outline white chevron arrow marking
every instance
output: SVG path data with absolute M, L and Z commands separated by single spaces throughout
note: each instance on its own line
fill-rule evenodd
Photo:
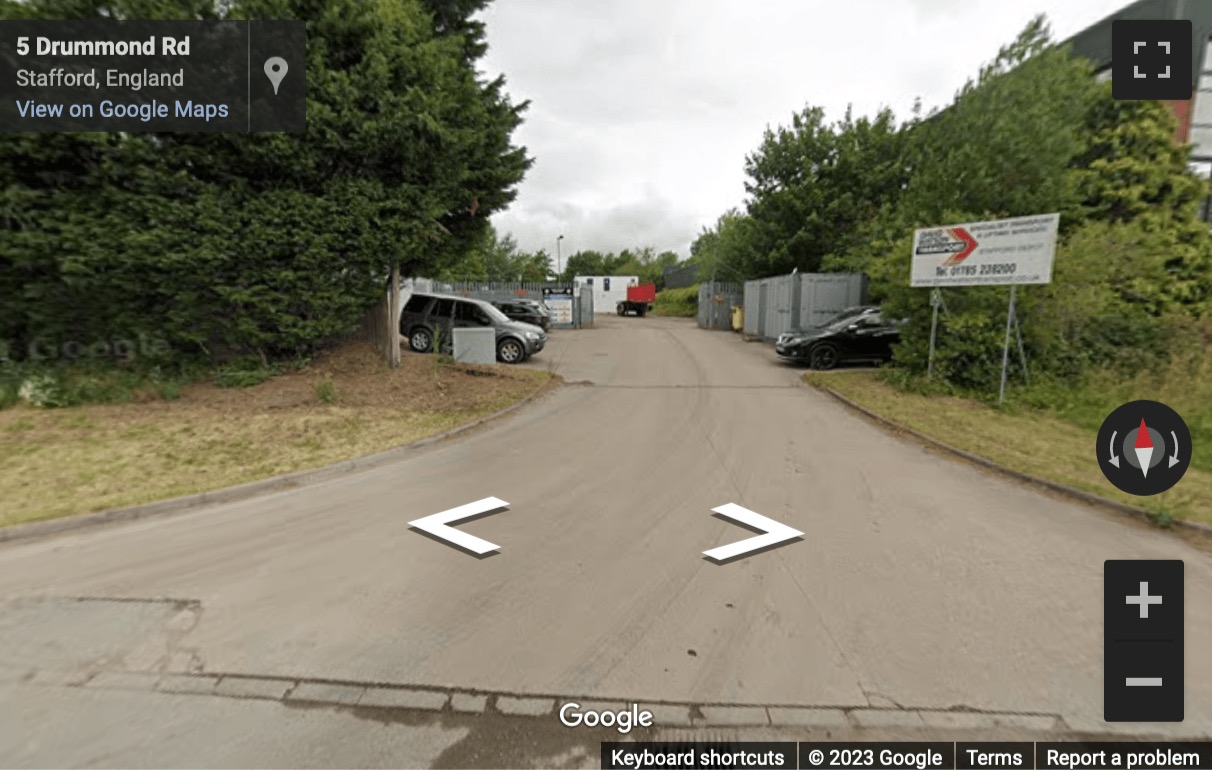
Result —
M 711 509 L 716 513 L 755 529 L 762 530 L 762 534 L 703 552 L 705 556 L 713 561 L 724 562 L 748 553 L 780 544 L 804 535 L 804 533 L 734 503 L 730 503 Z
M 490 497 L 409 522 L 409 526 L 423 531 L 435 537 L 453 544 L 478 555 L 483 555 L 490 552 L 500 550 L 499 546 L 456 529 L 449 525 L 478 515 L 506 508 L 509 503 L 494 497 Z

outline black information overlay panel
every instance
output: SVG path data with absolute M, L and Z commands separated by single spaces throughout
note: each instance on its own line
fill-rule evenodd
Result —
M 24 21 L 0 20 L 0 132 L 301 132 L 306 130 L 306 38 L 304 21 Z
M 780 770 L 797 767 L 807 770 L 1019 770 L 1212 770 L 1212 742 L 1141 742 L 1129 740 L 1118 742 L 798 742 L 603 742 L 600 747 L 603 770 L 732 770 L 736 768 Z
M 689 770 L 731 770 L 735 768 L 748 768 L 752 770 L 792 770 L 796 769 L 797 747 L 796 742 L 650 742 L 646 743 L 605 742 L 600 745 L 602 770 L 661 768 L 667 770 L 682 768 Z
M 1162 20 L 1118 19 L 1112 22 L 1112 84 L 1113 98 L 1120 100 L 1189 100 L 1193 91 L 1192 76 L 1193 22 L 1189 19 Z
M 1104 569 L 1104 719 L 1109 722 L 1180 722 L 1184 720 L 1184 562 L 1177 560 L 1107 560 Z

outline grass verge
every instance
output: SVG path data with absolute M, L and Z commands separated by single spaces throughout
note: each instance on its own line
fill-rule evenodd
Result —
M 691 287 L 675 289 L 666 289 L 658 293 L 652 309 L 652 315 L 667 317 L 695 317 L 697 313 L 699 289 L 697 285 Z
M 515 403 L 558 381 L 551 372 L 521 368 L 436 365 L 430 356 L 406 355 L 401 369 L 389 370 L 369 348 L 358 345 L 335 351 L 303 369 L 237 390 L 203 382 L 184 387 L 178 400 L 46 409 L 20 405 L 0 411 L 0 467 L 5 468 L 5 494 L 0 496 L 0 527 L 133 505 L 232 486 L 282 474 L 319 467 L 393 448 L 467 424 Z
M 833 373 L 811 372 L 803 376 L 807 383 L 827 387 L 879 415 L 935 439 L 1017 471 L 1145 509 L 1164 527 L 1173 518 L 1212 524 L 1212 472 L 1192 465 L 1178 484 L 1168 492 L 1147 499 L 1121 493 L 1104 478 L 1095 458 L 1095 436 L 1098 429 L 1047 411 L 1027 408 L 1008 410 L 964 398 L 906 392 L 880 379 L 877 372 L 850 371 Z

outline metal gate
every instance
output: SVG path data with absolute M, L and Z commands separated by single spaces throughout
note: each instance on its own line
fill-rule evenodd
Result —
M 743 291 L 741 286 L 733 283 L 712 282 L 699 285 L 697 313 L 697 323 L 700 328 L 731 330 L 731 307 L 743 304 Z
M 782 333 L 791 329 L 793 324 L 793 313 L 796 303 L 795 285 L 798 284 L 797 275 L 789 275 L 763 279 L 766 290 L 765 313 L 762 335 L 766 338 L 776 338 Z
M 743 293 L 743 303 L 744 309 L 743 330 L 746 335 L 753 336 L 760 336 L 761 318 L 765 308 L 762 302 L 761 281 L 749 281 L 744 284 Z
M 593 326 L 594 314 L 594 291 L 592 286 L 583 286 L 575 303 L 574 307 L 575 325 L 579 328 L 588 328 Z

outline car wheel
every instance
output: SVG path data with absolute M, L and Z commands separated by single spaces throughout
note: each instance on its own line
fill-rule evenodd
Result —
M 422 353 L 431 351 L 433 341 L 432 336 L 429 330 L 423 327 L 417 327 L 412 330 L 409 336 L 409 341 L 410 347 L 413 351 Z
M 507 338 L 499 343 L 497 347 L 497 352 L 499 360 L 507 364 L 516 364 L 522 362 L 525 357 L 525 349 L 521 342 L 515 339 Z
M 811 351 L 809 359 L 810 365 L 813 369 L 824 370 L 828 370 L 832 369 L 837 365 L 839 356 L 837 348 L 833 345 L 829 344 L 823 344 L 817 346 Z

